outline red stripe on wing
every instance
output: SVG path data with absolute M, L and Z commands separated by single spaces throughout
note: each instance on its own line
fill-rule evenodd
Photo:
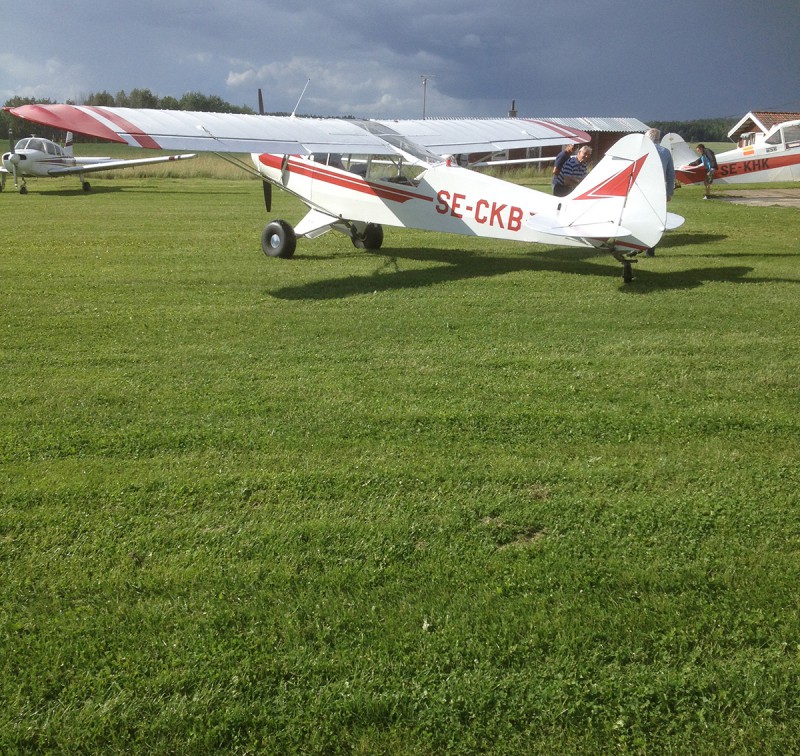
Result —
M 16 116 L 39 124 L 66 131 L 70 131 L 112 142 L 125 143 L 125 140 L 91 115 L 75 106 L 62 104 L 46 105 L 31 104 L 8 109 Z
M 145 133 L 128 120 L 113 112 L 101 107 L 87 106 L 87 109 L 100 115 L 116 125 L 122 132 L 130 135 L 142 148 L 160 149 L 160 145 L 149 135 Z

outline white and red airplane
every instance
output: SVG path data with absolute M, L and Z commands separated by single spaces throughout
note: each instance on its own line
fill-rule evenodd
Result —
M 800 119 L 776 124 L 765 134 L 750 132 L 741 135 L 738 148 L 716 154 L 717 166 L 714 183 L 733 184 L 800 181 Z M 671 133 L 662 137 L 661 144 L 672 151 L 677 181 L 682 184 L 704 183 L 705 171 L 702 165 L 689 165 L 699 157 L 692 148 L 677 134 Z
M 20 194 L 27 194 L 26 177 L 56 177 L 78 173 L 83 191 L 91 191 L 90 183 L 83 178 L 83 174 L 192 158 L 195 154 L 188 154 L 129 160 L 121 160 L 108 157 L 77 157 L 73 156 L 72 135 L 68 131 L 64 147 L 48 139 L 34 136 L 21 139 L 14 145 L 12 140 L 9 151 L 3 154 L 0 170 L 0 191 L 4 190 L 7 176 L 12 174 L 15 188 L 19 189 Z
M 634 134 L 622 138 L 569 196 L 560 198 L 461 167 L 453 156 L 526 147 L 588 142 L 588 134 L 551 122 L 516 119 L 381 120 L 325 119 L 61 105 L 26 105 L 7 109 L 15 116 L 45 125 L 131 145 L 150 148 L 204 150 L 219 153 L 250 153 L 255 170 L 264 182 L 266 210 L 270 211 L 272 185 L 298 196 L 310 210 L 294 228 L 284 220 L 271 221 L 262 232 L 262 248 L 267 256 L 288 258 L 294 254 L 297 237 L 315 238 L 332 229 L 347 234 L 358 248 L 377 249 L 383 244 L 383 225 L 518 241 L 605 249 L 623 264 L 624 281 L 631 280 L 631 263 L 641 251 L 656 246 L 665 230 L 679 226 L 684 219 L 667 213 L 663 170 L 655 146 L 644 135 Z

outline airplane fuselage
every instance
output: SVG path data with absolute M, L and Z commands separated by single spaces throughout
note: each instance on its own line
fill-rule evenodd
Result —
M 397 179 L 368 180 L 355 173 L 300 157 L 264 154 L 252 156 L 263 178 L 297 196 L 311 207 L 334 217 L 355 221 L 465 235 L 524 241 L 539 241 L 539 235 L 524 222 L 537 213 L 558 214 L 559 198 L 453 165 L 443 164 L 430 167 L 413 180 Z
M 783 181 L 800 181 L 800 124 L 789 131 L 791 125 L 782 127 L 762 141 L 734 149 L 716 155 L 718 165 L 715 176 L 715 182 L 725 184 L 738 184 Z M 705 177 L 705 171 L 702 165 L 676 167 L 676 180 L 683 184 L 703 183 Z

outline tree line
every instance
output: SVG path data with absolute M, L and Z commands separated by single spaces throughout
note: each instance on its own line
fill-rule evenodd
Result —
M 719 118 L 715 119 L 703 119 L 687 121 L 652 121 L 649 125 L 654 128 L 658 128 L 663 134 L 672 133 L 677 133 L 687 142 L 725 142 L 729 141 L 728 133 L 740 119 L 733 118 Z

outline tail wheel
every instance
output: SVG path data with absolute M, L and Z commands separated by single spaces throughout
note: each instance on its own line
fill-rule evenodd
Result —
M 382 226 L 378 224 L 368 223 L 362 233 L 355 232 L 351 235 L 351 239 L 354 246 L 359 249 L 372 250 L 377 250 L 381 248 L 384 239 L 384 235 Z
M 263 230 L 261 239 L 262 243 L 262 249 L 265 255 L 269 257 L 291 258 L 294 254 L 296 247 L 296 236 L 294 230 L 290 224 L 282 220 L 277 220 L 269 223 Z

